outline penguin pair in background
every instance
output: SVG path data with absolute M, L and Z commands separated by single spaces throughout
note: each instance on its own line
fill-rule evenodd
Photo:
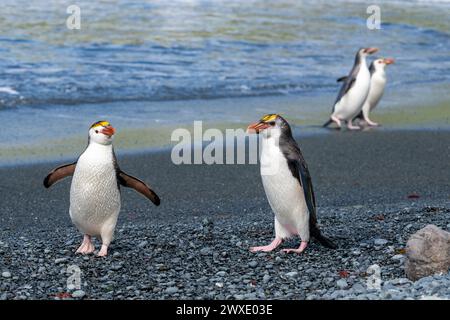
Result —
M 394 59 L 390 58 L 381 58 L 373 61 L 370 66 L 369 69 L 371 77 L 370 83 L 370 87 L 368 95 L 359 114 L 355 118 L 363 121 L 369 126 L 378 126 L 379 124 L 370 120 L 369 115 L 372 110 L 377 106 L 383 95 L 387 80 L 385 70 L 387 66 L 394 63 Z
M 121 206 L 121 199 L 120 186 L 132 188 L 150 200 L 156 205 L 160 205 L 160 200 L 156 193 L 146 184 L 140 180 L 125 173 L 119 168 L 112 144 L 115 131 L 108 121 L 100 121 L 95 123 L 90 127 L 88 145 L 76 162 L 58 167 L 51 171 L 44 180 L 43 185 L 48 188 L 65 177 L 73 176 L 70 191 L 70 207 L 69 211 L 72 222 L 84 236 L 83 242 L 75 253 L 87 254 L 94 252 L 95 248 L 91 241 L 91 236 L 99 237 L 103 243 L 97 256 L 106 256 L 113 236 Z
M 340 129 L 342 126 L 342 121 L 346 121 L 348 130 L 358 130 L 361 128 L 353 125 L 352 121 L 359 113 L 362 109 L 363 105 L 366 100 L 369 93 L 370 85 L 370 72 L 367 65 L 366 57 L 378 51 L 378 48 L 360 48 L 356 55 L 354 64 L 348 76 L 340 78 L 343 83 L 338 95 L 335 101 L 330 118 L 323 126 L 326 127 L 334 121 Z
M 247 133 L 256 133 L 262 135 L 261 145 L 260 170 L 263 186 L 269 203 L 275 215 L 274 220 L 275 238 L 269 245 L 250 248 L 252 252 L 262 251 L 268 252 L 273 250 L 279 246 L 283 240 L 298 235 L 302 241 L 298 248 L 282 250 L 286 252 L 302 253 L 312 237 L 325 247 L 335 249 L 336 245 L 322 234 L 317 224 L 316 209 L 316 202 L 311 177 L 305 160 L 298 145 L 293 137 L 290 126 L 284 118 L 276 114 L 269 114 L 247 128 Z

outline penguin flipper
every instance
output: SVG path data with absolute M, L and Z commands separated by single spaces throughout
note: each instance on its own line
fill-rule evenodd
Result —
M 306 162 L 302 155 L 299 147 L 295 144 L 296 147 L 290 150 L 288 158 L 289 158 L 288 164 L 293 176 L 297 178 L 303 190 L 305 199 L 309 213 L 309 225 L 310 235 L 322 245 L 328 248 L 334 249 L 338 248 L 333 242 L 324 236 L 322 234 L 317 224 L 316 205 L 316 201 L 311 178 Z
M 310 214 L 309 221 L 310 235 L 315 239 L 322 245 L 328 248 L 335 249 L 338 247 L 334 243 L 323 235 L 317 225 L 316 204 L 315 196 L 314 194 L 311 177 L 307 168 L 305 162 L 300 163 L 300 177 L 308 209 Z
M 75 170 L 77 162 L 73 162 L 75 163 L 67 164 L 63 165 L 52 170 L 45 178 L 43 182 L 44 188 L 48 188 L 60 180 L 65 178 L 69 176 L 72 176 Z
M 347 79 L 347 76 L 344 76 L 339 78 L 335 81 L 339 82 L 343 81 Z
M 356 78 L 360 69 L 360 65 L 355 65 L 348 76 L 344 77 L 337 79 L 342 79 L 343 83 L 343 84 L 340 90 L 333 106 L 333 113 L 334 111 L 334 107 L 339 100 L 353 87 L 356 81 Z
M 132 188 L 134 189 L 153 202 L 156 206 L 160 206 L 160 199 L 156 193 L 146 184 L 142 181 L 119 170 L 117 174 L 118 180 L 118 181 L 122 186 Z

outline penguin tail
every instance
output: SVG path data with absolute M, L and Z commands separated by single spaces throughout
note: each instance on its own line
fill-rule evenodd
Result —
M 327 127 L 333 122 L 330 118 L 326 123 L 324 123 L 322 127 Z
M 336 244 L 326 237 L 322 235 L 318 236 L 320 237 L 315 237 L 316 240 L 322 245 L 327 248 L 332 249 L 336 249 L 338 248 Z
M 336 244 L 326 237 L 322 235 L 320 230 L 318 228 L 314 228 L 312 231 L 312 237 L 316 240 L 322 245 L 327 248 L 332 249 L 336 249 L 338 248 Z

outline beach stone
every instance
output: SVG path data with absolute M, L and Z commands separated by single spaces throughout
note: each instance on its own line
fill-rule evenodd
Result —
M 73 292 L 72 295 L 73 298 L 81 298 L 85 296 L 85 292 L 82 290 L 77 290 Z
M 144 248 L 146 245 L 147 247 L 148 241 L 144 240 L 145 241 L 141 241 L 138 245 L 139 248 Z
M 348 288 L 348 284 L 346 280 L 345 279 L 341 279 L 337 281 L 336 284 L 338 288 L 342 290 L 343 289 L 344 289 Z
M 177 292 L 178 292 L 178 287 L 170 287 L 166 288 L 165 292 L 169 294 L 173 294 Z
M 374 242 L 375 245 L 378 246 L 382 246 L 387 244 L 388 242 L 388 240 L 384 239 L 375 239 Z
M 290 278 L 294 278 L 297 277 L 298 273 L 299 272 L 294 271 L 286 273 L 286 276 Z
M 406 251 L 405 272 L 408 279 L 415 281 L 421 278 L 431 275 L 441 273 L 447 273 L 450 266 L 450 233 L 443 230 L 434 225 L 428 225 L 414 234 L 413 234 L 408 241 L 406 247 Z
M 11 273 L 7 271 L 6 271 L 2 273 L 2 277 L 5 278 L 10 278 L 11 277 Z

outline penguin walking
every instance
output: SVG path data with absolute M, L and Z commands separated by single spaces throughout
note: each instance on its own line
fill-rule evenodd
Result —
M 361 112 L 355 117 L 361 120 L 364 120 L 367 125 L 372 126 L 378 126 L 379 124 L 370 120 L 369 115 L 372 110 L 376 107 L 382 97 L 384 93 L 385 86 L 387 81 L 385 70 L 386 66 L 395 63 L 394 59 L 390 58 L 385 58 L 383 59 L 377 59 L 373 61 L 370 65 L 369 70 L 371 76 L 369 93 L 364 103 Z
M 83 242 L 75 253 L 87 254 L 92 253 L 95 249 L 91 241 L 91 236 L 100 237 L 102 244 L 97 256 L 106 256 L 109 244 L 112 240 L 121 204 L 120 186 L 133 188 L 158 206 L 161 202 L 157 195 L 150 187 L 140 180 L 125 173 L 118 166 L 112 143 L 115 131 L 108 121 L 99 121 L 90 126 L 89 133 L 88 146 L 76 162 L 58 167 L 51 171 L 44 180 L 43 184 L 46 189 L 65 177 L 73 176 L 70 192 L 70 207 L 69 211 L 72 222 L 84 236 Z
M 370 82 L 370 73 L 366 61 L 366 56 L 378 52 L 378 48 L 362 48 L 358 50 L 353 67 L 348 76 L 337 79 L 344 82 L 341 88 L 334 104 L 330 118 L 323 126 L 326 127 L 334 121 L 340 129 L 342 126 L 341 121 L 346 121 L 348 130 L 357 130 L 361 128 L 353 125 L 352 122 L 353 118 L 360 112 L 369 92 Z
M 273 250 L 281 244 L 284 239 L 299 235 L 301 242 L 298 249 L 286 249 L 282 251 L 300 253 L 304 251 L 311 237 L 326 247 L 335 249 L 336 245 L 330 240 L 321 234 L 317 224 L 316 211 L 316 203 L 310 174 L 299 147 L 292 135 L 291 129 L 287 121 L 282 117 L 276 114 L 265 115 L 260 121 L 249 126 L 246 132 L 262 134 L 262 148 L 260 160 L 260 169 L 262 181 L 267 198 L 275 216 L 274 220 L 275 238 L 269 245 L 250 248 L 252 252 L 262 251 L 267 252 Z

